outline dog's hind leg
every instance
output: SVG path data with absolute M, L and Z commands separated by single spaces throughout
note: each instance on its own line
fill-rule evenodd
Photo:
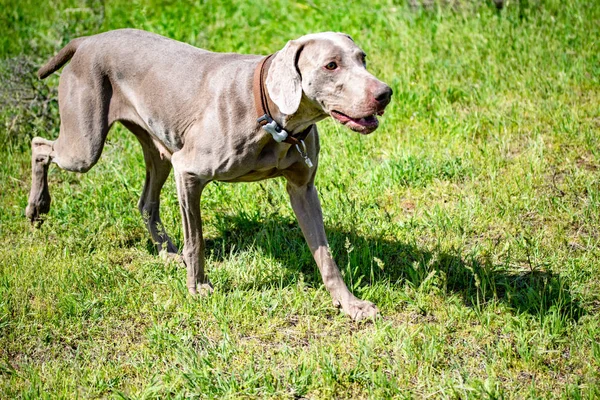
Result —
M 59 108 L 61 120 L 61 124 L 59 137 L 54 141 L 36 137 L 32 140 L 32 184 L 25 216 L 32 222 L 40 221 L 40 215 L 49 212 L 51 202 L 47 180 L 48 168 L 51 160 L 64 170 L 79 172 L 86 172 L 99 160 L 110 125 L 108 119 L 108 110 L 112 92 L 110 84 L 98 76 L 95 81 L 85 82 L 70 71 L 71 64 L 64 69 L 59 86 Z
M 160 193 L 163 186 L 171 171 L 171 164 L 169 160 L 163 158 L 147 132 L 139 126 L 132 123 L 123 121 L 123 125 L 133 133 L 134 133 L 142 146 L 146 167 L 146 176 L 144 185 L 138 205 L 139 210 L 146 224 L 148 230 L 154 242 L 157 246 L 159 252 L 165 250 L 168 256 L 177 254 L 178 250 L 167 234 L 160 218 Z
M 54 142 L 36 136 L 32 141 L 32 182 L 28 204 L 26 210 L 26 216 L 31 222 L 40 221 L 40 215 L 48 212 L 50 208 L 51 198 L 49 192 L 47 179 L 48 169 L 52 156 L 53 149 L 52 148 Z

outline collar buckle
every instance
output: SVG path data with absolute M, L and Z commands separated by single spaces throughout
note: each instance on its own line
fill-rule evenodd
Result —
M 287 139 L 289 133 L 283 129 L 278 123 L 271 118 L 268 114 L 265 114 L 259 118 L 258 118 L 257 122 L 262 125 L 263 129 L 271 134 L 273 138 L 276 142 L 280 143 Z

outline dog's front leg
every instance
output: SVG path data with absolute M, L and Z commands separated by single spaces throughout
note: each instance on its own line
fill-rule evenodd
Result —
M 287 190 L 289 194 L 292 206 L 306 240 L 320 271 L 325 286 L 332 296 L 334 304 L 355 320 L 359 320 L 376 316 L 378 311 L 376 306 L 370 302 L 358 299 L 349 291 L 331 254 L 325 233 L 321 207 L 317 192 L 312 180 L 308 184 L 296 185 L 288 178 Z
M 174 162 L 175 177 L 182 218 L 184 236 L 183 259 L 187 269 L 187 287 L 190 294 L 201 294 L 213 292 L 213 288 L 204 271 L 204 242 L 202 232 L 202 226 L 200 206 L 200 200 L 202 191 L 206 183 L 193 174 L 179 170 Z

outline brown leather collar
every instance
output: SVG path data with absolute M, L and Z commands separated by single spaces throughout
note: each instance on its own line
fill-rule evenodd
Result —
M 265 86 L 266 74 L 272 61 L 273 54 L 272 54 L 262 59 L 255 69 L 253 79 L 253 90 L 256 112 L 258 117 L 257 121 L 262 127 L 273 121 L 269 108 L 269 100 L 267 91 Z M 313 128 L 312 124 L 303 131 L 296 135 L 289 133 L 283 142 L 294 145 L 300 145 L 305 139 Z M 283 129 L 276 122 L 276 129 L 279 131 L 283 131 Z

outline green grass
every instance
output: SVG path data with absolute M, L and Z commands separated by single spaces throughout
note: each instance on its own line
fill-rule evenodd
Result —
M 64 1 L 41 2 L 4 0 L 0 2 L 1 75 L 0 192 L 0 398 L 180 398 L 195 397 L 218 398 L 599 398 L 600 390 L 600 8 L 595 1 L 512 1 L 501 13 L 486 3 L 412 10 L 402 2 L 383 1 L 327 2 L 188 2 Z M 30 181 L 30 138 L 36 135 L 52 138 L 58 135 L 57 74 L 42 83 L 33 78 L 34 71 L 72 38 L 121 27 L 142 28 L 212 50 L 266 54 L 282 47 L 287 40 L 309 32 L 331 30 L 348 32 L 367 51 L 370 70 L 393 87 L 394 97 L 378 131 L 364 138 L 328 121 L 320 124 L 322 150 L 317 178 L 330 245 L 348 284 L 356 294 L 377 304 L 383 317 L 371 323 L 354 323 L 333 308 L 289 205 L 283 181 L 209 185 L 202 199 L 208 273 L 217 290 L 210 297 L 195 299 L 187 295 L 184 269 L 162 261 L 154 250 L 136 206 L 144 178 L 143 156 L 134 136 L 115 126 L 98 165 L 84 176 L 50 168 L 52 209 L 41 229 L 31 229 L 24 215 Z M 183 239 L 173 179 L 163 189 L 163 222 L 179 247 Z

